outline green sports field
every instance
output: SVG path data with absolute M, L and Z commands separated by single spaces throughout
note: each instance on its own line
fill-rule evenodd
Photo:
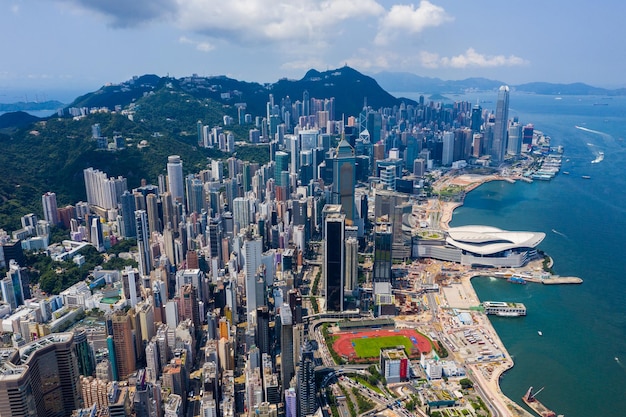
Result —
M 410 354 L 413 345 L 411 341 L 407 336 L 387 336 L 377 337 L 357 338 L 351 339 L 356 355 L 361 358 L 379 357 L 381 348 L 392 347 L 403 345 L 407 354 Z

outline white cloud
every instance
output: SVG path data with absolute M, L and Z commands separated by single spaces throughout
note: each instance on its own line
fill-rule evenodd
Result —
M 155 21 L 161 21 L 173 24 L 183 30 L 241 45 L 259 44 L 270 42 L 305 42 L 309 44 L 319 44 L 321 39 L 329 39 L 338 34 L 342 24 L 350 19 L 359 18 L 377 17 L 385 13 L 385 9 L 375 0 L 202 0 L 55 0 L 85 10 L 90 10 L 106 17 L 113 27 L 133 27 Z
M 214 46 L 207 42 L 200 42 L 196 44 L 196 49 L 202 52 L 208 52 L 214 49 Z
M 20 9 L 20 8 L 19 4 L 13 4 L 10 9 L 12 13 L 17 14 L 19 13 Z
M 473 67 L 476 68 L 484 68 L 508 66 L 520 66 L 527 65 L 528 61 L 522 58 L 512 55 L 507 56 L 503 55 L 485 55 L 477 52 L 472 48 L 470 48 L 462 54 L 450 57 L 440 57 L 437 53 L 423 52 L 420 55 L 421 65 L 427 68 L 435 68 L 444 67 L 461 69 Z
M 322 68 L 325 66 L 324 62 L 316 58 L 309 58 L 311 59 L 295 60 L 283 63 L 281 66 L 282 69 L 291 70 L 307 70 L 313 68 Z
M 200 33 L 216 38 L 223 38 L 239 44 L 255 44 L 280 41 L 317 43 L 321 39 L 327 39 L 333 36 L 341 23 L 353 18 L 377 16 L 385 12 L 383 7 L 374 0 L 329 0 L 325 1 L 299 0 L 250 0 L 234 1 L 208 0 L 177 0 L 178 9 L 177 24 L 183 29 Z
M 211 44 L 209 42 L 201 41 L 197 41 L 189 38 L 185 36 L 181 36 L 179 39 L 179 43 L 183 44 L 194 45 L 197 50 L 203 52 L 209 52 L 211 51 L 216 48 Z
M 426 0 L 422 0 L 417 8 L 413 5 L 393 5 L 389 11 L 381 20 L 379 24 L 379 31 L 375 39 L 375 43 L 379 45 L 386 45 L 397 37 L 417 34 L 429 27 L 436 27 L 453 20 L 442 7 L 433 4 Z

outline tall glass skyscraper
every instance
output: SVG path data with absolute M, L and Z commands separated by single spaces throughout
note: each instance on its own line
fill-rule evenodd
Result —
M 348 220 L 354 221 L 356 217 L 355 212 L 355 207 L 354 198 L 356 178 L 356 166 L 355 153 L 354 149 L 345 138 L 342 138 L 337 148 L 337 154 L 333 162 L 333 173 L 332 196 L 334 204 L 341 204 Z
M 345 259 L 344 255 L 345 249 L 345 222 L 346 216 L 341 211 L 341 206 L 337 205 L 326 205 L 323 210 L 324 228 L 324 257 L 323 270 L 325 281 L 326 311 L 343 311 L 344 297 L 344 278 L 345 270 L 344 263 Z
M 499 88 L 497 103 L 493 140 L 490 154 L 495 162 L 503 162 L 507 148 L 508 126 L 509 94 L 509 86 L 504 85 Z
M 167 169 L 168 177 L 168 190 L 172 195 L 173 200 L 183 202 L 184 194 L 184 182 L 182 162 L 180 156 L 176 155 L 172 155 L 168 157 Z

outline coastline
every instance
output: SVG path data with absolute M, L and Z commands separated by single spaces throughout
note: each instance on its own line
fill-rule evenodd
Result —
M 517 417 L 519 416 L 530 417 L 534 416 L 521 406 L 503 393 L 500 386 L 500 380 L 505 372 L 513 368 L 515 364 L 509 353 L 489 319 L 486 315 L 476 315 L 475 318 L 479 323 L 480 326 L 486 328 L 505 354 L 507 358 L 493 367 L 493 371 L 486 375 L 478 364 L 468 365 L 472 375 L 488 396 L 490 401 L 498 410 L 499 415 Z M 442 214 L 440 220 L 440 227 L 445 230 L 449 229 L 449 224 L 452 219 L 453 215 L 455 209 L 463 205 L 463 201 L 458 202 L 444 202 L 442 205 Z M 465 187 L 465 194 L 488 182 L 504 180 L 510 182 L 511 179 L 492 175 L 484 177 L 476 177 L 472 176 L 472 181 Z M 462 276 L 461 282 L 467 294 L 475 300 L 479 301 L 477 294 L 471 281 L 477 275 L 473 272 L 468 272 Z

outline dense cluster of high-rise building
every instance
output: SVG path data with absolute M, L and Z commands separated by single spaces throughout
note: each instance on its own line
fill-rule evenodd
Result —
M 410 200 L 423 193 L 424 175 L 435 166 L 458 167 L 472 159 L 483 165 L 502 163 L 507 155 L 517 156 L 533 130 L 508 119 L 508 87 L 500 88 L 495 115 L 465 102 L 449 106 L 425 102 L 375 110 L 366 106 L 358 116 L 336 119 L 334 98 L 315 99 L 305 91 L 301 101 L 269 98 L 266 115 L 253 118 L 238 104 L 238 124 L 251 124 L 249 142 L 268 144 L 270 159 L 263 165 L 237 159 L 214 160 L 201 172 L 188 173 L 180 156 L 173 155 L 163 162 L 165 175 L 130 190 L 124 177 L 113 178 L 93 167 L 84 170 L 87 201 L 59 209 L 53 191 L 42 196 L 44 222 L 33 214 L 23 217 L 21 230 L 0 236 L 0 266 L 9 266 L 7 277 L 0 281 L 2 326 L 14 347 L 0 351 L 0 394 L 8 397 L 0 402 L 0 416 L 47 416 L 90 415 L 180 416 L 191 403 L 187 399 L 193 393 L 202 416 L 248 415 L 302 417 L 313 414 L 318 408 L 314 369 L 317 363 L 308 334 L 308 317 L 318 312 L 372 311 L 377 315 L 393 314 L 392 261 L 411 257 L 410 238 L 402 229 L 413 208 Z M 102 252 L 123 239 L 137 239 L 137 267 L 117 271 L 95 270 L 88 280 L 77 284 L 56 295 L 31 295 L 21 250 L 47 249 L 54 258 L 80 262 L 80 245 L 91 244 Z M 313 249 L 312 241 L 320 243 L 320 302 L 303 303 L 305 259 Z M 225 128 L 234 121 L 225 119 L 225 127 L 197 125 L 199 144 L 231 152 L 235 150 L 234 135 Z M 359 292 L 359 251 L 368 247 L 373 248 L 372 292 Z M 67 227 L 71 236 L 63 246 L 48 247 L 49 225 Z M 100 319 L 85 322 L 66 333 L 57 333 L 94 308 L 104 312 Z M 385 366 L 399 366 L 390 355 Z M 93 136 L 102 137 L 99 127 L 94 126 Z

